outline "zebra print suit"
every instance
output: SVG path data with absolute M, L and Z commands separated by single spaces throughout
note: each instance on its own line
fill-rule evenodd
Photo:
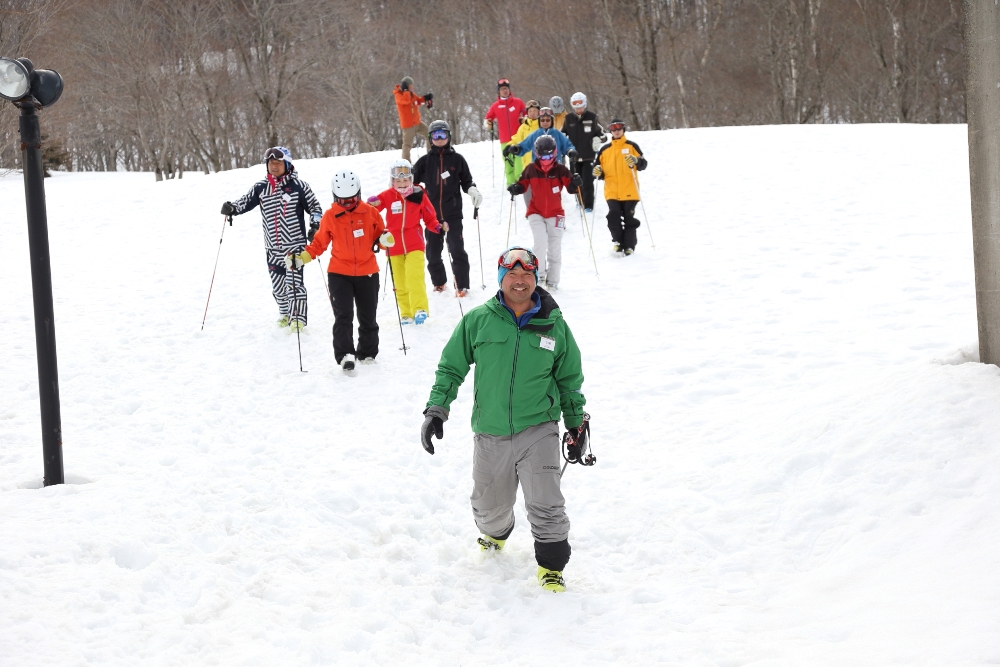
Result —
M 281 315 L 306 324 L 308 307 L 302 267 L 288 272 L 284 265 L 284 256 L 302 251 L 307 243 L 304 211 L 322 216 L 322 207 L 309 185 L 299 179 L 291 164 L 288 172 L 278 180 L 270 176 L 256 183 L 248 193 L 233 203 L 236 215 L 241 215 L 259 206 L 261 211 L 267 261 L 271 279 L 273 295 Z

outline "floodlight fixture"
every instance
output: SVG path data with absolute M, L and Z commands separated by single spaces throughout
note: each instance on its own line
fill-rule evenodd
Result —
M 29 101 L 39 108 L 50 106 L 58 100 L 63 90 L 63 79 L 55 70 L 36 70 L 30 60 L 23 58 L 13 59 L 0 57 L 0 98 L 13 102 L 18 106 Z

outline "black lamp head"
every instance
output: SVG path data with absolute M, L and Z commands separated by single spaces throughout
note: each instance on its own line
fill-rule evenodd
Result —
M 7 58 L 0 58 L 0 97 L 16 103 L 25 101 L 30 96 L 38 106 L 43 107 L 49 106 L 57 101 L 63 92 L 63 81 L 60 75 L 52 70 L 36 70 L 30 60 L 26 58 L 11 59 Z

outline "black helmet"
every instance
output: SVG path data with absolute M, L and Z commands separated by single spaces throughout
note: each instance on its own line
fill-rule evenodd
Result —
M 533 151 L 537 159 L 548 156 L 554 156 L 557 149 L 556 141 L 552 136 L 546 134 L 538 137 L 534 144 Z
M 428 128 L 428 134 L 429 138 L 435 131 L 443 131 L 447 132 L 450 140 L 451 136 L 450 125 L 444 120 L 436 120 L 431 122 Z

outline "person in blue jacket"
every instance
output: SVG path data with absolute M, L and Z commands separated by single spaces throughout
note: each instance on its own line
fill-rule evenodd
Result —
M 557 148 L 557 160 L 562 163 L 564 156 L 577 157 L 575 148 L 566 135 L 554 127 L 554 112 L 548 107 L 543 107 L 539 112 L 538 120 L 539 128 L 527 136 L 520 144 L 509 146 L 506 150 L 515 155 L 528 155 L 527 159 L 523 161 L 524 165 L 530 163 L 533 158 L 531 154 L 536 140 L 540 135 L 550 135 L 555 139 Z

